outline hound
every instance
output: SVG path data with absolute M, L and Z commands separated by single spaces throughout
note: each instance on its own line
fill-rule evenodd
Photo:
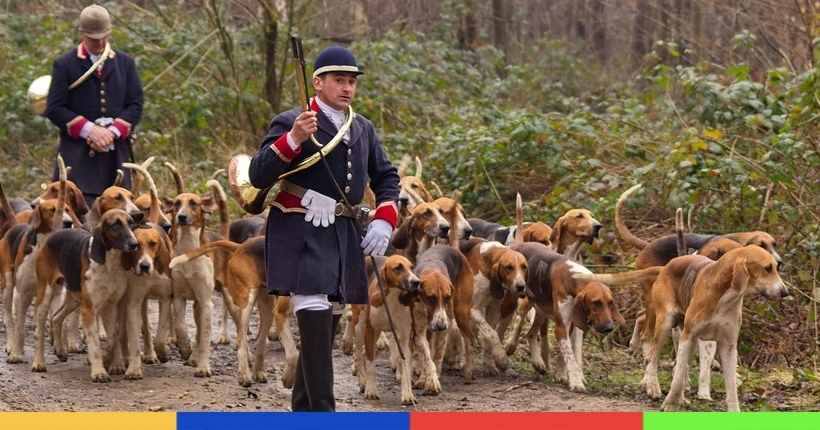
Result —
M 120 301 L 118 313 L 121 336 L 120 341 L 127 353 L 127 368 L 125 372 L 125 379 L 143 379 L 139 343 L 141 331 L 144 347 L 146 362 L 157 362 L 156 350 L 163 350 L 169 333 L 170 311 L 170 301 L 160 302 L 156 336 L 152 337 L 142 317 L 148 295 L 154 289 L 170 290 L 172 280 L 169 266 L 173 244 L 163 228 L 159 224 L 151 223 L 135 229 L 134 234 L 138 243 L 137 250 L 122 255 L 124 268 L 127 272 L 128 289 Z M 122 358 L 120 354 L 115 354 L 115 361 Z
M 400 188 L 398 201 L 399 203 L 399 214 L 400 220 L 404 220 L 408 216 L 414 211 L 416 205 L 426 202 L 431 202 L 434 200 L 432 195 L 426 188 L 422 179 L 422 165 L 419 157 L 415 157 L 416 169 L 415 176 L 403 175 L 407 164 L 403 161 L 399 169 L 400 179 L 399 186 Z
M 461 244 L 461 250 L 466 256 L 475 275 L 471 311 L 472 322 L 476 325 L 483 338 L 484 364 L 484 373 L 493 376 L 498 375 L 499 369 L 503 371 L 509 366 L 509 361 L 498 338 L 504 335 L 495 330 L 502 301 L 513 301 L 525 297 L 527 270 L 527 262 L 524 256 L 496 241 L 488 241 L 478 238 L 472 238 Z
M 370 305 L 356 305 L 358 318 L 356 326 L 354 354 L 357 368 L 362 370 L 358 372 L 360 389 L 364 392 L 365 399 L 380 399 L 376 379 L 376 370 L 374 365 L 376 340 L 382 332 L 389 332 L 395 326 L 396 342 L 402 353 L 392 352 L 399 356 L 400 363 L 396 368 L 396 377 L 401 383 L 401 405 L 412 405 L 417 402 L 412 392 L 412 375 L 410 357 L 413 339 L 412 334 L 413 326 L 411 304 L 418 294 L 420 281 L 413 271 L 413 265 L 406 257 L 395 254 L 388 257 L 377 258 L 376 276 L 380 276 L 384 290 L 382 295 L 377 278 L 372 280 L 369 287 Z M 392 318 L 392 326 L 388 318 Z
M 292 388 L 295 378 L 298 353 L 290 326 L 290 320 L 293 316 L 289 296 L 278 297 L 268 295 L 266 289 L 264 251 L 264 237 L 256 236 L 240 244 L 227 240 L 220 240 L 203 245 L 173 259 L 170 264 L 173 270 L 189 265 L 202 258 L 204 254 L 220 250 L 229 252 L 227 281 L 225 289 L 231 298 L 229 310 L 235 322 L 237 333 L 237 371 L 239 384 L 248 388 L 253 382 L 264 383 L 268 380 L 264 362 L 267 349 L 268 333 L 271 327 L 275 323 L 280 342 L 285 350 L 286 365 L 282 377 L 282 383 L 285 388 Z M 250 367 L 250 352 L 247 335 L 254 304 L 259 308 L 260 323 L 255 345 L 255 359 L 252 373 Z
M 663 266 L 678 255 L 677 245 L 678 239 L 677 234 L 669 234 L 651 241 L 646 241 L 635 236 L 630 232 L 623 219 L 623 208 L 629 196 L 641 187 L 639 183 L 623 193 L 617 201 L 615 211 L 615 222 L 618 233 L 625 241 L 640 251 L 636 257 L 635 268 L 640 269 L 656 266 Z M 778 270 L 782 265 L 782 260 L 777 251 L 776 241 L 769 233 L 759 231 L 751 232 L 738 232 L 721 235 L 686 233 L 683 238 L 687 248 L 698 250 L 718 239 L 727 239 L 737 242 L 740 246 L 755 245 L 765 250 L 774 258 L 778 265 Z M 642 343 L 639 339 L 648 337 L 642 333 L 645 319 L 653 319 L 652 310 L 647 307 L 652 281 L 643 281 L 639 284 L 641 298 L 644 305 L 645 318 L 637 318 L 629 345 L 631 350 L 637 350 Z
M 548 247 L 558 253 L 567 257 L 572 260 L 580 262 L 580 254 L 585 243 L 592 243 L 599 234 L 602 225 L 594 217 L 591 211 L 584 209 L 571 209 L 558 219 L 552 227 Z M 526 316 L 532 310 L 532 305 L 526 296 L 514 305 L 508 301 L 502 306 L 498 332 L 503 333 L 515 316 L 516 318 L 512 331 L 506 342 L 506 355 L 512 355 L 518 346 L 518 341 Z M 546 333 L 548 326 L 540 327 L 533 324 L 527 337 L 533 337 L 536 330 Z M 544 350 L 545 364 L 548 364 L 548 340 L 544 339 L 542 343 Z M 543 241 L 531 240 L 533 236 L 528 237 L 524 236 L 522 241 L 544 243 Z M 519 218 L 518 212 L 520 204 L 516 204 L 517 218 Z M 543 320 L 543 324 L 548 324 L 548 320 Z M 521 231 L 527 231 L 523 227 Z
M 419 299 L 425 306 L 415 306 L 416 339 L 427 336 L 429 331 L 431 338 L 432 362 L 436 368 L 431 370 L 429 360 L 424 366 L 424 371 L 420 380 L 426 386 L 430 386 L 431 382 L 425 380 L 433 377 L 430 371 L 434 370 L 439 375 L 448 343 L 448 332 L 456 329 L 449 324 L 449 320 L 452 316 L 460 333 L 460 340 L 465 343 L 464 354 L 465 358 L 462 370 L 466 382 L 474 380 L 476 337 L 471 324 L 471 315 L 474 274 L 467 259 L 457 248 L 456 231 L 451 229 L 450 240 L 454 243 L 450 245 L 436 244 L 421 256 L 416 264 L 416 273 L 420 280 L 422 293 Z M 433 304 L 439 300 L 443 300 L 446 307 L 446 313 L 432 313 L 429 304 Z M 424 296 L 428 290 L 434 290 L 435 294 Z M 417 347 L 425 347 L 417 344 Z
M 686 255 L 674 258 L 664 266 L 654 266 L 629 272 L 607 275 L 583 275 L 587 277 L 621 283 L 637 280 L 653 280 L 650 297 L 650 305 L 654 310 L 654 318 L 647 320 L 645 329 L 652 335 L 650 348 L 646 356 L 646 371 L 644 379 L 648 395 L 654 399 L 660 398 L 661 392 L 657 376 L 660 351 L 673 327 L 683 327 L 677 352 L 672 387 L 662 406 L 663 410 L 677 410 L 683 398 L 683 387 L 688 375 L 688 362 L 695 346 L 694 340 L 716 341 L 720 355 L 727 396 L 728 411 L 739 411 L 736 376 L 737 358 L 737 339 L 740 328 L 743 298 L 748 295 L 759 294 L 769 299 L 782 298 L 789 294 L 777 271 L 778 262 L 770 254 L 758 246 L 749 245 L 730 250 L 715 261 L 701 255 Z M 705 383 L 707 392 L 709 381 L 699 378 L 699 394 Z
M 516 232 L 516 226 L 505 226 L 501 224 L 487 221 L 477 218 L 468 218 L 467 220 L 473 230 L 472 236 L 484 238 L 490 240 L 499 242 L 508 247 L 513 246 Z M 542 222 L 538 221 L 536 222 L 527 222 L 523 223 L 523 240 L 526 242 L 532 241 L 542 243 L 552 248 L 551 238 L 553 233 L 552 227 Z
M 44 356 L 45 324 L 52 297 L 64 286 L 68 290 L 59 309 L 51 319 L 52 336 L 56 355 L 62 361 L 67 360 L 67 350 L 62 334 L 62 322 L 67 315 L 79 306 L 88 349 L 88 359 L 91 365 L 91 378 L 93 382 L 110 382 L 110 374 L 122 373 L 125 369 L 106 368 L 104 362 L 108 361 L 118 346 L 116 317 L 117 305 L 126 288 L 126 274 L 121 257 L 124 252 L 134 251 L 139 245 L 131 229 L 134 220 L 128 213 L 120 209 L 112 209 L 104 212 L 92 233 L 81 229 L 60 230 L 51 234 L 36 257 L 35 264 L 37 279 L 35 345 L 35 356 L 31 371 L 40 372 L 46 371 Z M 109 335 L 104 358 L 101 352 L 97 314 L 101 315 Z
M 175 266 L 171 269 L 175 334 L 181 358 L 188 364 L 196 366 L 194 375 L 198 377 L 210 377 L 212 374 L 210 366 L 210 342 L 212 326 L 213 305 L 212 297 L 215 286 L 214 275 L 214 264 L 210 256 L 201 256 L 184 265 Z M 170 235 L 173 243 L 172 258 L 193 250 L 208 242 L 208 236 L 205 230 L 206 216 L 216 209 L 216 203 L 213 196 L 203 197 L 193 193 L 180 193 L 172 201 L 164 200 L 165 209 L 172 212 L 172 226 Z M 196 342 L 192 350 L 186 324 L 185 314 L 188 300 L 194 300 L 194 316 L 196 327 Z
M 449 235 L 450 224 L 444 217 L 441 207 L 435 203 L 421 203 L 415 206 L 411 214 L 407 216 L 393 235 L 391 239 L 391 245 L 398 250 L 413 263 L 428 249 L 435 244 L 438 238 L 445 238 Z
M 53 231 L 54 217 L 62 216 L 63 227 L 74 224 L 67 212 L 57 210 L 59 199 L 49 199 L 37 204 L 31 212 L 28 222 L 15 225 L 0 240 L 0 264 L 3 268 L 5 288 L 3 295 L 4 310 L 7 339 L 7 363 L 19 363 L 23 362 L 26 317 L 37 290 L 37 281 L 35 271 L 35 257 Z

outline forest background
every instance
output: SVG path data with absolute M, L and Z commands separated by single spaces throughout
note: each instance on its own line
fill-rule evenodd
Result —
M 375 123 L 390 156 L 397 164 L 405 156 L 420 157 L 427 186 L 458 197 L 470 216 L 510 223 L 516 192 L 524 197 L 526 219 L 552 223 L 572 207 L 589 208 L 605 226 L 600 246 L 586 251 L 592 271 L 628 270 L 636 253 L 614 237 L 614 204 L 621 193 L 636 183 L 644 184 L 625 209 L 631 231 L 646 239 L 673 232 L 675 208 L 684 208 L 690 229 L 703 234 L 762 229 L 777 238 L 791 297 L 778 301 L 746 300 L 740 348 L 740 364 L 778 378 L 762 378 L 754 386 L 762 409 L 817 409 L 819 401 L 817 300 L 820 295 L 820 158 L 819 3 L 803 0 L 303 0 L 147 0 L 101 2 L 113 16 L 113 46 L 135 55 L 146 93 L 145 111 L 134 146 L 137 162 L 156 155 L 151 170 L 160 189 L 173 190 L 172 176 L 161 165 L 169 161 L 181 171 L 190 190 L 206 194 L 206 182 L 238 153 L 255 153 L 273 114 L 299 104 L 288 38 L 295 33 L 302 37 L 309 69 L 317 52 L 335 42 L 352 48 L 364 70 L 353 107 Z M 49 73 L 52 59 L 78 44 L 76 16 L 89 1 L 7 0 L 0 5 L 0 146 L 0 179 L 9 195 L 31 199 L 50 175 L 58 132 L 51 123 L 28 110 L 25 91 L 35 78 Z M 618 292 L 627 320 L 634 320 L 638 299 L 630 288 Z M 625 345 L 631 330 L 630 323 L 610 336 L 616 345 Z M 231 201 L 233 218 L 245 215 Z M 789 392 L 801 400 L 782 401 Z M 227 177 L 216 176 L 227 188 Z

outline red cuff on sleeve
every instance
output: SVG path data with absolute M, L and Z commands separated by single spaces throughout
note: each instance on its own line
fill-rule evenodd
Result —
M 301 151 L 301 147 L 297 148 L 297 150 L 293 150 L 288 143 L 287 139 L 288 133 L 285 133 L 272 144 L 270 145 L 271 149 L 279 155 L 284 161 L 289 162 L 298 155 Z
M 379 205 L 375 211 L 373 219 L 380 219 L 384 220 L 388 222 L 395 228 L 397 224 L 398 218 L 398 210 L 395 202 L 386 202 Z
M 74 122 L 69 124 L 68 129 L 68 133 L 72 138 L 76 139 L 80 139 L 80 133 L 86 123 L 90 121 L 84 118 L 81 118 Z
M 129 127 L 124 124 L 116 122 L 115 121 L 112 125 L 120 132 L 120 137 L 121 139 L 126 140 L 129 136 L 130 131 L 130 127 Z

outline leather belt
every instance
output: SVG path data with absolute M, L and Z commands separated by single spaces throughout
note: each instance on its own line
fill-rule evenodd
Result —
M 280 190 L 297 197 L 302 198 L 307 191 L 305 188 L 286 180 L 281 180 L 279 188 Z M 356 218 L 356 207 L 354 206 L 352 212 L 350 207 L 341 202 L 337 202 L 334 208 L 334 215 L 343 217 Z

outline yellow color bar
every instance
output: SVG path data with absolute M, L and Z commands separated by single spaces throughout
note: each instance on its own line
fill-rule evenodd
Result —
M 0 416 L 0 422 L 4 430 L 135 430 L 176 430 L 176 412 L 159 412 L 155 413 L 147 412 L 2 412 Z

